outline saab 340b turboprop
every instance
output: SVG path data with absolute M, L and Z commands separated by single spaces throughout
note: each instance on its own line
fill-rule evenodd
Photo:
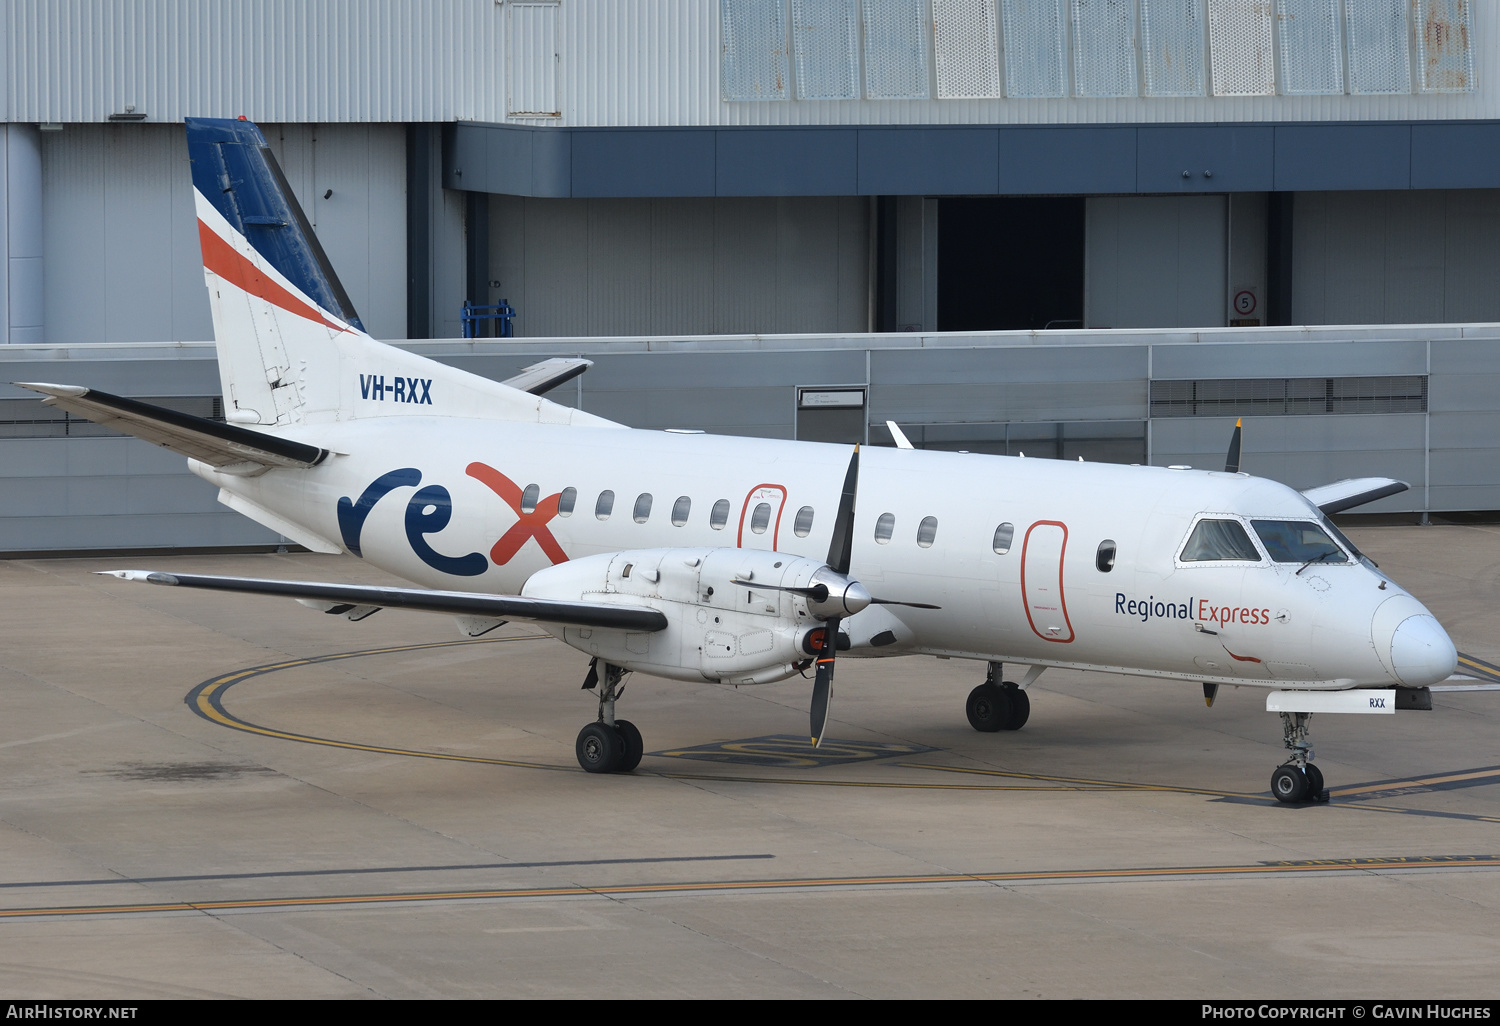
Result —
M 643 755 L 640 731 L 615 713 L 623 673 L 634 670 L 682 681 L 759 685 L 813 669 L 810 741 L 824 737 L 836 656 L 930 655 L 986 661 L 989 675 L 967 698 L 968 719 L 978 731 L 1016 730 L 1028 720 L 1027 689 L 1048 666 L 1201 682 L 1208 700 L 1222 684 L 1268 688 L 1268 709 L 1281 713 L 1289 759 L 1271 778 L 1274 796 L 1288 803 L 1326 796 L 1307 733 L 1311 712 L 1385 712 L 1428 705 L 1426 687 L 1455 671 L 1456 649 L 1434 616 L 1359 552 L 1326 516 L 1407 487 L 1385 478 L 1343 482 L 1304 492 L 1238 472 L 1237 451 L 1226 473 L 801 442 L 636 430 L 550 402 L 539 394 L 585 369 L 587 361 L 548 360 L 501 384 L 377 342 L 365 332 L 257 127 L 244 119 L 186 123 L 206 281 L 210 293 L 226 423 L 204 420 L 79 386 L 28 383 L 47 403 L 181 453 L 226 505 L 313 551 L 351 554 L 422 587 L 396 588 L 113 570 L 127 581 L 287 596 L 354 620 L 385 606 L 449 613 L 473 636 L 509 620 L 529 620 L 592 658 L 585 686 L 597 692 L 598 716 L 578 734 L 577 759 L 590 772 L 631 771 Z M 1004 661 L 1030 668 L 1017 684 L 1000 680 Z

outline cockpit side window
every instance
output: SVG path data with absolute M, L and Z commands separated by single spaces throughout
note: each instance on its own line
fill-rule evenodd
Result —
M 1348 561 L 1348 557 L 1319 524 L 1309 521 L 1257 520 L 1252 520 L 1252 525 L 1266 547 L 1273 561 L 1280 563 L 1340 563 Z
M 1239 521 L 1226 519 L 1203 519 L 1198 522 L 1182 552 L 1180 559 L 1185 562 L 1212 561 L 1246 561 L 1259 562 L 1262 558 Z

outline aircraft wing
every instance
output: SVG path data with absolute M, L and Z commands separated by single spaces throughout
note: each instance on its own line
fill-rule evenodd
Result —
M 42 403 L 149 442 L 220 469 L 248 466 L 251 473 L 271 467 L 314 467 L 328 457 L 328 450 L 238 426 L 206 419 L 81 386 L 17 382 L 18 386 L 46 395 Z
M 145 570 L 119 570 L 98 572 L 122 580 L 172 586 L 280 596 L 353 607 L 410 609 L 458 616 L 530 621 L 646 632 L 664 631 L 669 622 L 661 611 L 648 607 L 559 601 L 477 593 L 204 575 L 168 573 Z
M 1305 490 L 1301 493 L 1326 514 L 1338 513 L 1409 489 L 1409 483 L 1389 478 L 1359 478 L 1340 481 Z

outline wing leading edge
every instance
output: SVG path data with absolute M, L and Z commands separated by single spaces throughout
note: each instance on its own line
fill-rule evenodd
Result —
M 171 573 L 142 570 L 99 571 L 123 580 L 171 586 L 279 596 L 359 607 L 400 608 L 462 616 L 528 621 L 655 633 L 668 627 L 667 616 L 658 610 L 647 607 L 584 603 L 463 592 Z
M 1302 494 L 1316 505 L 1325 515 L 1337 513 L 1406 491 L 1410 487 L 1408 483 L 1396 479 L 1372 477 L 1368 478 L 1348 479 L 1304 490 Z

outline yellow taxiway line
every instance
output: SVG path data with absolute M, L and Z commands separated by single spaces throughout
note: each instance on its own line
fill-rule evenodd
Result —
M 9 919 L 201 912 L 206 913 L 421 902 L 449 902 L 485 900 L 647 896 L 717 892 L 760 892 L 822 888 L 842 889 L 930 885 L 1037 883 L 1217 876 L 1252 876 L 1293 873 L 1387 872 L 1401 870 L 1500 869 L 1500 855 L 1472 855 L 1329 859 L 1219 866 L 1184 866 L 976 873 L 701 881 L 669 883 L 428 891 L 185 902 L 168 902 L 0 909 L 0 919 Z

